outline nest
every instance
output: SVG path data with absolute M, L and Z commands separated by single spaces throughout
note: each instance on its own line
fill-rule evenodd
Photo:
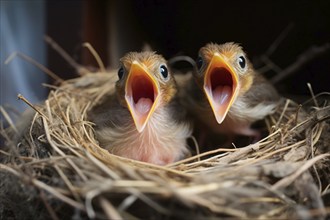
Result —
M 40 106 L 33 106 L 34 112 L 33 118 L 27 120 L 29 125 L 22 131 L 7 119 L 11 125 L 9 129 L 0 131 L 6 142 L 1 151 L 0 176 L 1 180 L 0 199 L 0 219 L 87 219 L 92 218 L 105 219 L 195 219 L 240 218 L 278 219 L 297 218 L 314 218 L 325 219 L 330 212 L 329 207 L 330 165 L 329 159 L 330 143 L 330 106 L 324 105 L 314 97 L 311 101 L 314 107 L 307 103 L 302 107 L 287 99 L 276 113 L 265 119 L 270 135 L 258 142 L 241 148 L 217 148 L 166 166 L 158 166 L 115 156 L 100 147 L 94 136 L 93 125 L 87 118 L 88 111 L 106 95 L 113 92 L 114 74 L 96 73 L 89 73 L 76 79 L 65 81 L 58 87 L 53 87 L 46 102 Z

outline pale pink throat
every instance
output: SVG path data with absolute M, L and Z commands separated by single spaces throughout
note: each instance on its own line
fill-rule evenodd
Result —
M 237 88 L 238 80 L 235 72 L 225 58 L 223 58 L 221 54 L 215 53 L 210 62 L 204 76 L 204 90 L 218 124 L 221 124 L 225 118 L 230 108 L 234 101 L 237 94 Z
M 136 61 L 134 61 L 131 67 L 128 78 L 126 82 L 125 93 L 125 98 L 130 112 L 134 121 L 136 128 L 140 132 L 142 132 L 148 122 L 149 119 L 155 110 L 159 99 L 159 86 L 156 78 L 151 74 L 149 72 L 144 65 Z
M 212 95 L 214 102 L 219 104 L 220 105 L 228 104 L 229 103 L 233 93 L 233 81 L 232 76 L 228 70 L 222 67 L 218 68 L 214 68 L 211 73 L 210 76 Z
M 137 76 L 133 81 L 131 87 L 132 85 L 132 91 L 134 106 L 135 109 L 137 114 L 138 114 L 142 117 L 147 115 L 150 111 L 155 100 L 155 94 L 153 86 L 150 81 L 145 79 L 145 77 Z

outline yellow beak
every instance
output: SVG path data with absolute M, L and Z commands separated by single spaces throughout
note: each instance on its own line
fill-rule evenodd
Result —
M 204 76 L 204 91 L 206 94 L 208 100 L 218 123 L 221 124 L 225 118 L 238 93 L 238 77 L 235 72 L 235 71 L 227 61 L 218 53 L 214 53 L 214 54 L 207 68 L 206 72 Z
M 126 83 L 125 88 L 125 99 L 133 119 L 136 127 L 139 132 L 142 132 L 146 125 L 149 119 L 155 110 L 155 109 L 158 104 L 159 97 L 158 99 L 160 89 L 157 80 L 137 61 L 133 61 Z

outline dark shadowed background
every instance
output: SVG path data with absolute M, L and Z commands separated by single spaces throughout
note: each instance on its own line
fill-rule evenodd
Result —
M 208 42 L 222 43 L 229 41 L 240 42 L 255 64 L 260 65 L 258 59 L 287 27 L 291 27 L 287 35 L 270 58 L 274 62 L 283 69 L 294 62 L 298 56 L 312 46 L 320 46 L 330 41 L 330 1 L 213 1 L 209 0 L 197 1 L 179 1 L 149 0 L 147 1 L 78 1 L 64 2 L 52 1 L 47 5 L 48 17 L 48 34 L 52 36 L 73 55 L 79 58 L 80 40 L 89 41 L 101 55 L 104 61 L 109 65 L 116 67 L 118 59 L 128 51 L 140 50 L 145 42 L 150 44 L 152 48 L 162 54 L 167 58 L 180 54 L 196 57 L 199 48 Z M 328 52 L 310 62 L 292 77 L 287 78 L 277 85 L 280 92 L 309 95 L 306 82 L 311 82 L 315 92 L 330 91 L 330 53 Z M 97 66 L 93 58 L 84 51 L 82 58 L 83 63 Z M 59 63 L 51 64 L 56 61 L 49 60 L 51 67 L 59 68 L 64 65 Z M 76 20 L 76 32 L 73 28 L 72 20 Z M 271 77 L 276 73 L 268 72 L 267 76 Z M 58 73 L 67 71 L 57 69 Z M 56 15 L 60 10 L 62 15 Z
M 219 1 L 215 0 L 189 1 L 161 0 L 124 1 L 107 1 L 77 0 L 63 1 L 51 0 L 46 2 L 40 1 L 33 1 L 34 3 L 43 2 L 43 9 L 40 13 L 44 13 L 44 32 L 51 37 L 60 45 L 76 60 L 85 65 L 98 67 L 95 60 L 86 49 L 81 46 L 83 42 L 87 41 L 92 44 L 106 65 L 113 68 L 117 67 L 119 58 L 129 51 L 139 51 L 146 42 L 154 49 L 168 58 L 180 54 L 184 54 L 195 58 L 200 47 L 209 42 L 223 43 L 229 41 L 240 42 L 257 68 L 261 67 L 260 57 L 283 31 L 290 26 L 290 30 L 270 58 L 280 68 L 284 69 L 295 61 L 299 55 L 312 46 L 320 46 L 330 42 L 330 0 L 311 1 Z M 285 79 L 275 86 L 284 94 L 309 96 L 306 82 L 311 83 L 316 93 L 330 90 L 330 53 L 328 52 L 308 63 L 292 76 Z M 45 46 L 47 57 L 45 65 L 62 78 L 71 78 L 76 76 L 72 67 L 59 55 L 41 40 L 39 44 Z M 265 75 L 270 78 L 277 74 L 273 71 L 269 71 Z M 12 19 L 18 15 L 11 14 Z M 31 26 L 40 24 L 33 22 Z

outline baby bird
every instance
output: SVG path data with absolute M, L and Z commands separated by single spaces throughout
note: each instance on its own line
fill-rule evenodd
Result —
M 169 71 L 166 61 L 162 56 L 152 52 L 130 52 L 121 59 L 121 66 L 118 71 L 118 80 L 115 86 L 115 92 L 110 96 L 92 112 L 91 119 L 96 125 L 95 130 L 97 139 L 99 140 L 100 146 L 106 149 L 113 154 L 132 159 L 160 165 L 163 165 L 180 160 L 189 154 L 187 146 L 186 140 L 191 134 L 191 128 L 185 119 L 185 110 L 179 103 L 176 97 L 177 89 L 175 80 Z
M 239 45 L 231 42 L 219 45 L 218 44 L 210 43 L 200 49 L 196 63 L 197 69 L 193 75 L 194 80 L 191 80 L 186 89 L 186 95 L 191 97 L 185 101 L 192 113 L 198 120 L 206 125 L 206 127 L 216 133 L 220 133 L 225 134 L 231 137 L 235 135 L 241 135 L 253 137 L 256 139 L 260 138 L 260 133 L 250 127 L 253 122 L 257 121 L 274 112 L 280 100 L 280 97 L 272 85 L 261 75 L 256 72 L 243 50 Z

